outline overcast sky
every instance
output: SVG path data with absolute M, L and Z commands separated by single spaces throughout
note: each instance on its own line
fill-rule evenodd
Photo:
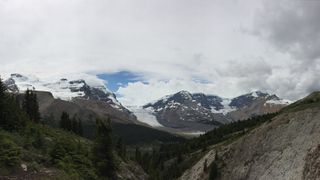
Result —
M 314 0 L 295 1 L 291 0 L 230 0 L 0 0 L 0 74 L 5 77 L 9 74 L 15 72 L 33 74 L 41 77 L 60 76 L 67 74 L 85 73 L 103 78 L 108 82 L 108 76 L 111 89 L 115 91 L 122 103 L 126 105 L 140 105 L 169 94 L 182 90 L 215 94 L 225 97 L 233 97 L 254 90 L 266 91 L 291 100 L 303 97 L 312 91 L 320 89 L 319 79 L 320 75 L 320 1 Z M 114 88 L 114 79 L 119 79 L 118 87 Z

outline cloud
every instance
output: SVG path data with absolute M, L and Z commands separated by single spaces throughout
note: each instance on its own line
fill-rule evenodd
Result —
M 270 1 L 266 3 L 266 7 L 260 14 L 259 18 L 257 20 L 258 32 L 263 36 L 273 43 L 277 48 L 285 52 L 289 52 L 298 59 L 303 60 L 311 60 L 311 61 L 320 57 L 320 52 L 318 48 L 320 44 L 320 36 L 319 32 L 320 28 L 320 23 L 318 19 L 320 15 L 320 3 L 317 1 L 293 1 L 283 0 L 278 3 L 270 3 Z
M 320 23 L 318 17 L 320 17 L 320 1 L 295 1 L 283 0 L 276 3 L 269 1 L 265 1 L 265 6 L 262 10 L 258 12 L 255 21 L 255 26 L 254 33 L 270 44 L 274 50 L 290 56 L 291 62 L 286 66 L 284 66 L 282 71 L 290 71 L 286 74 L 282 74 L 278 76 L 279 82 L 274 81 L 272 84 L 278 85 L 280 81 L 283 87 L 279 87 L 283 95 L 287 91 L 287 96 L 294 98 L 300 98 L 305 95 L 320 88 L 319 84 L 317 80 L 319 75 L 320 49 L 319 51 L 320 41 Z
M 279 1 L 251 0 L 244 2 L 240 0 L 215 1 L 209 0 L 134 0 L 130 1 L 120 0 L 71 0 L 67 1 L 59 0 L 0 0 L 0 73 L 7 76 L 14 72 L 33 74 L 46 78 L 67 76 L 67 74 L 90 74 L 91 80 L 95 75 L 125 72 L 129 72 L 138 76 L 140 81 L 125 84 L 116 92 L 125 104 L 142 104 L 180 90 L 188 90 L 192 92 L 202 92 L 229 97 L 235 96 L 253 90 L 264 90 L 294 100 L 303 96 L 311 91 L 319 88 L 316 81 L 320 69 L 319 64 L 320 51 L 316 48 L 320 46 L 319 23 L 319 3 L 315 1 Z

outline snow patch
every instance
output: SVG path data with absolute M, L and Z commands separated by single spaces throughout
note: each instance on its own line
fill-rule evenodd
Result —
M 254 92 L 251 93 L 251 94 L 254 98 L 258 98 L 259 97 L 256 91 Z
M 277 100 L 274 99 L 266 101 L 265 105 L 266 104 L 270 104 L 281 105 L 288 105 L 292 103 L 290 100 L 281 99 Z
M 142 107 L 138 106 L 129 106 L 128 109 L 133 112 L 136 116 L 138 120 L 149 125 L 153 127 L 163 127 L 157 120 L 154 114 L 153 113 L 154 111 L 152 107 L 144 109 Z
M 233 111 L 235 111 L 238 109 L 234 107 L 232 107 L 230 106 L 231 100 L 229 99 L 222 99 L 224 100 L 220 103 L 223 105 L 223 108 L 218 110 L 215 109 L 215 107 L 211 106 L 211 112 L 213 113 L 217 113 L 225 115 Z

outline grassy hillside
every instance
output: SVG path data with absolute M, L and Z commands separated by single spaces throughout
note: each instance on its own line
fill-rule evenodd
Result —
M 95 127 L 96 137 L 90 140 L 75 134 L 69 129 L 61 130 L 63 129 L 53 128 L 43 124 L 39 115 L 39 108 L 36 94 L 32 91 L 26 93 L 22 103 L 14 96 L 6 92 L 6 88 L 3 85 L 0 78 L 0 179 L 86 179 L 145 179 L 148 177 L 140 167 L 126 157 L 125 145 L 120 141 L 114 141 L 110 121 L 103 119 L 97 119 Z M 66 122 L 70 123 L 69 118 Z
M 308 108 L 319 107 L 320 107 L 320 92 L 318 91 L 312 93 L 306 97 L 302 99 L 297 101 L 294 103 L 286 107 L 281 110 L 281 113 L 290 112 L 294 112 L 303 110 Z
M 32 123 L 28 123 L 25 129 L 19 132 L 9 132 L 4 130 L 0 130 L 0 155 L 1 153 L 0 162 L 0 174 L 3 176 L 9 176 L 11 175 L 21 177 L 25 176 L 31 172 L 36 172 L 41 175 L 47 169 L 53 172 L 52 176 L 58 176 L 63 178 L 90 179 L 95 179 L 97 176 L 91 160 L 91 153 L 90 148 L 92 142 L 70 133 L 59 130 L 52 129 L 46 126 L 36 124 Z M 22 163 L 27 167 L 28 171 L 24 172 L 21 168 Z

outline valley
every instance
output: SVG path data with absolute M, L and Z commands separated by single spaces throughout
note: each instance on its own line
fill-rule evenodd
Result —
M 78 153 L 89 153 L 97 136 L 97 123 L 99 118 L 109 119 L 113 138 L 115 142 L 114 146 L 118 165 L 114 175 L 115 179 L 174 179 L 188 180 L 199 179 L 208 179 L 213 176 L 217 179 L 254 179 L 258 177 L 264 179 L 283 179 L 289 177 L 316 177 L 314 164 L 308 164 L 302 157 L 317 156 L 318 137 L 317 124 L 318 115 L 319 93 L 315 92 L 307 97 L 294 103 L 281 99 L 277 96 L 257 91 L 229 99 L 197 93 L 193 94 L 186 91 L 182 91 L 141 107 L 125 107 L 119 102 L 114 94 L 101 87 L 97 89 L 86 84 L 84 80 L 64 80 L 56 85 L 54 93 L 43 89 L 37 91 L 34 84 L 39 84 L 41 80 L 29 81 L 27 76 L 13 74 L 10 79 L 4 81 L 3 86 L 8 87 L 7 93 L 14 95 L 15 103 L 24 104 L 26 95 L 24 90 L 31 89 L 37 99 L 42 126 L 29 121 L 18 134 L 12 134 L 4 130 L 1 136 L 13 145 L 23 149 L 22 152 L 42 156 L 31 161 L 30 155 L 19 155 L 16 162 L 21 162 L 23 166 L 34 168 L 32 175 L 13 166 L 6 170 L 2 169 L 2 173 L 7 172 L 2 178 L 27 177 L 81 176 L 82 172 L 75 169 L 72 176 L 71 171 L 66 171 L 65 166 L 52 166 L 52 155 L 44 152 L 53 152 L 55 147 L 54 143 L 68 143 L 62 147 L 68 150 L 70 142 L 63 138 L 80 142 L 85 149 Z M 64 112 L 81 122 L 81 136 L 61 129 L 61 119 Z M 34 141 L 45 145 L 26 148 L 25 142 L 18 142 L 19 138 L 25 139 L 24 133 Z M 87 164 L 86 168 L 91 168 L 92 177 L 99 175 L 93 165 Z M 95 154 L 91 154 L 87 162 L 91 161 Z M 62 99 L 56 94 L 65 94 Z M 36 129 L 36 134 L 31 134 L 32 129 Z M 69 165 L 73 163 L 77 167 L 76 161 L 71 161 Z M 65 154 L 73 158 L 72 154 Z M 52 142 L 48 139 L 57 139 Z M 75 86 L 75 82 L 81 83 Z

